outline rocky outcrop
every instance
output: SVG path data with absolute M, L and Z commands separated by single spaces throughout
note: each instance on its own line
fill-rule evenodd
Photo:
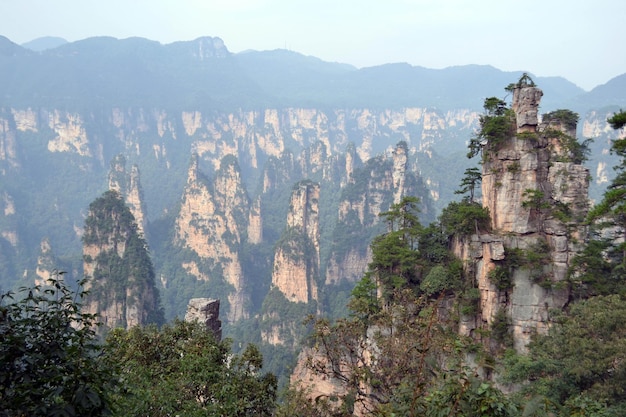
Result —
M 17 147 L 15 129 L 10 123 L 14 121 L 9 118 L 0 118 L 0 174 L 3 176 L 7 175 L 7 169 L 14 169 L 18 168 L 20 164 L 17 155 Z
M 90 205 L 89 212 L 85 224 L 83 254 L 84 277 L 88 280 L 84 288 L 90 292 L 85 300 L 83 308 L 86 313 L 98 314 L 98 319 L 104 325 L 97 330 L 103 334 L 116 327 L 129 328 L 138 325 L 145 325 L 151 323 L 161 324 L 164 320 L 159 295 L 155 282 L 155 275 L 146 244 L 139 233 L 132 214 L 116 191 L 108 191 Z
M 263 222 L 261 214 L 261 201 L 260 197 L 253 201 L 249 214 L 248 227 L 247 233 L 248 235 L 248 242 L 252 244 L 259 244 L 263 242 Z
M 409 150 L 406 142 L 400 142 L 392 151 L 373 159 L 354 171 L 348 184 L 344 187 L 338 209 L 338 219 L 333 238 L 333 247 L 325 271 L 326 284 L 338 283 L 344 281 L 354 282 L 362 277 L 371 259 L 369 244 L 376 231 L 383 232 L 379 227 L 379 214 L 400 201 L 405 195 L 424 196 L 420 208 L 427 220 L 433 211 L 426 187 L 417 173 L 417 167 L 409 165 Z
M 2 219 L 3 226 L 0 230 L 0 236 L 8 242 L 13 247 L 17 247 L 19 242 L 17 227 L 17 220 L 18 220 L 14 198 L 6 191 L 0 195 L 0 219 Z
M 136 164 L 131 167 L 131 172 L 127 174 L 126 167 L 126 159 L 122 154 L 118 154 L 111 162 L 109 174 L 109 190 L 115 191 L 124 197 L 125 203 L 129 208 L 134 217 L 141 234 L 145 236 L 147 221 L 147 211 L 145 205 L 143 194 L 143 190 L 141 186 L 139 169 Z
M 184 320 L 190 322 L 197 321 L 205 326 L 204 327 L 214 335 L 217 341 L 221 340 L 222 334 L 222 323 L 219 318 L 220 306 L 220 299 L 200 298 L 193 298 L 189 300 L 186 314 Z
M 588 209 L 588 190 L 589 172 L 580 162 L 570 146 L 576 128 L 555 119 L 539 124 L 536 112 L 542 92 L 535 86 L 519 86 L 514 91 L 512 107 L 516 115 L 517 134 L 498 144 L 485 144 L 483 151 L 482 192 L 483 206 L 490 210 L 492 232 L 454 243 L 454 252 L 462 259 L 468 260 L 481 293 L 481 312 L 477 322 L 470 319 L 461 323 L 461 332 L 470 335 L 476 326 L 491 325 L 498 314 L 505 313 L 511 321 L 514 344 L 518 350 L 523 350 L 535 331 L 544 332 L 549 325 L 549 310 L 564 308 L 569 296 L 567 286 L 563 284 L 571 261 L 585 237 L 586 229 L 580 225 Z M 494 278 L 501 270 L 509 274 L 510 285 L 495 285 Z
M 40 244 L 40 253 L 37 262 L 37 266 L 35 270 L 35 285 L 44 285 L 54 274 L 55 270 L 58 266 L 58 263 L 52 251 L 52 248 L 49 239 L 43 238 Z
M 247 316 L 246 306 L 248 297 L 246 292 L 239 250 L 244 238 L 250 211 L 250 203 L 242 183 L 238 166 L 233 156 L 225 158 L 212 184 L 199 170 L 197 156 L 195 156 L 189 168 L 187 183 L 182 197 L 180 210 L 175 223 L 175 244 L 189 249 L 199 257 L 198 261 L 190 261 L 182 266 L 198 280 L 223 280 L 234 289 L 227 296 L 229 304 L 228 320 L 232 322 Z
M 517 133 L 527 132 L 535 132 L 538 124 L 538 111 L 539 103 L 543 94 L 542 90 L 532 85 L 521 85 L 514 89 L 512 108 L 516 116 Z
M 81 156 L 92 156 L 84 123 L 80 114 L 57 111 L 53 111 L 48 114 L 48 127 L 56 133 L 55 137 L 49 140 L 47 147 L 50 152 L 71 152 L 76 153 Z
M 276 287 L 289 301 L 307 303 L 318 298 L 318 285 L 320 265 L 319 242 L 319 198 L 320 188 L 319 184 L 306 181 L 296 185 L 292 192 L 287 219 L 287 227 L 276 247 L 272 277 L 272 286 Z

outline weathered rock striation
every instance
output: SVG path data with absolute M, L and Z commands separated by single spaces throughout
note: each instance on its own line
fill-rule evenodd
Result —
M 307 303 L 314 300 L 318 300 L 318 285 L 320 266 L 319 241 L 320 237 L 319 226 L 319 200 L 320 188 L 319 184 L 308 181 L 304 181 L 297 184 L 292 191 L 286 229 L 276 247 L 272 277 L 272 286 L 276 287 L 291 302 Z
M 401 142 L 390 152 L 368 161 L 365 166 L 354 171 L 342 193 L 338 208 L 338 223 L 333 239 L 333 246 L 325 273 L 325 280 L 328 285 L 344 281 L 355 282 L 362 277 L 371 259 L 369 244 L 376 232 L 382 232 L 379 228 L 379 214 L 389 208 L 391 204 L 397 204 L 405 195 L 427 196 L 428 192 L 418 173 L 418 167 L 410 165 L 408 160 L 409 152 L 406 142 Z M 433 212 L 429 198 L 423 198 L 421 208 L 426 217 Z M 367 235 L 360 234 L 367 230 Z
M 515 113 L 516 125 L 515 133 L 502 143 L 494 144 L 486 143 L 483 148 L 482 187 L 483 206 L 489 209 L 491 217 L 491 233 L 473 236 L 454 245 L 456 255 L 466 260 L 475 274 L 476 282 L 481 294 L 481 312 L 476 320 L 469 318 L 461 324 L 461 332 L 470 335 L 476 327 L 490 326 L 498 314 L 510 317 L 515 348 L 523 351 L 534 331 L 544 332 L 549 325 L 549 310 L 563 308 L 569 299 L 567 287 L 564 283 L 570 263 L 585 237 L 586 229 L 581 225 L 588 208 L 588 196 L 589 173 L 567 143 L 575 138 L 575 126 L 569 126 L 556 118 L 543 123 L 538 122 L 537 109 L 542 93 L 536 86 L 521 85 L 514 90 L 512 109 Z M 501 269 L 510 274 L 510 287 L 496 286 L 493 278 Z
M 44 238 L 41 242 L 40 247 L 40 253 L 37 259 L 37 266 L 35 270 L 35 285 L 45 285 L 49 279 L 53 276 L 58 265 L 56 257 L 54 256 L 50 242 L 48 238 Z
M 189 249 L 197 255 L 198 259 L 189 261 L 181 266 L 197 279 L 206 281 L 223 280 L 233 288 L 228 295 L 229 309 L 228 320 L 232 322 L 247 317 L 246 305 L 249 295 L 246 291 L 239 251 L 241 244 L 246 238 L 247 223 L 250 215 L 250 203 L 242 183 L 238 165 L 233 156 L 224 158 L 212 184 L 198 169 L 198 157 L 194 156 L 188 172 L 187 184 L 182 197 L 180 211 L 176 218 L 174 244 Z
M 147 221 L 147 211 L 140 180 L 140 173 L 137 165 L 133 165 L 129 174 L 126 170 L 126 159 L 122 154 L 118 154 L 111 162 L 108 181 L 109 181 L 109 190 L 115 191 L 124 197 L 125 202 L 131 211 L 136 221 L 140 233 L 145 236 Z

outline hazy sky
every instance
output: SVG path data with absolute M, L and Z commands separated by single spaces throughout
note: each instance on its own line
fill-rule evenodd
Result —
M 0 0 L 0 34 L 20 44 L 42 36 L 59 36 L 71 41 L 102 35 L 124 38 L 138 36 L 166 43 L 206 36 L 221 37 L 230 51 L 288 49 L 330 61 L 348 63 L 360 67 L 396 62 L 433 68 L 470 64 L 488 64 L 505 71 L 524 70 L 539 76 L 562 76 L 588 90 L 626 72 L 626 0 L 616 0 L 301 0 Z

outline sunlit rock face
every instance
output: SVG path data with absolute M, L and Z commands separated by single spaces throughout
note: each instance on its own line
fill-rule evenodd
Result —
M 187 184 L 182 196 L 180 210 L 175 222 L 175 231 L 174 244 L 190 249 L 199 257 L 200 266 L 195 260 L 182 265 L 188 272 L 199 280 L 217 279 L 214 274 L 201 271 L 211 271 L 218 264 L 221 276 L 233 289 L 228 296 L 229 308 L 228 321 L 234 321 L 247 317 L 246 303 L 247 299 L 241 263 L 238 249 L 241 243 L 242 230 L 246 230 L 250 207 L 250 203 L 242 184 L 238 166 L 233 158 L 225 158 L 212 185 L 199 171 L 197 157 L 193 157 L 188 172 Z
M 310 182 L 303 182 L 296 185 L 292 192 L 287 219 L 287 228 L 280 243 L 276 248 L 272 278 L 272 285 L 279 289 L 289 301 L 307 303 L 318 298 L 318 291 L 317 284 L 320 269 L 319 260 L 319 198 L 320 188 L 319 184 Z
M 461 332 L 470 335 L 475 328 L 491 325 L 498 312 L 505 312 L 511 320 L 515 348 L 524 350 L 534 332 L 545 332 L 549 325 L 549 309 L 564 307 L 568 299 L 567 285 L 560 285 L 566 278 L 568 268 L 586 234 L 586 228 L 579 225 L 588 209 L 589 170 L 582 165 L 571 161 L 572 157 L 559 139 L 560 133 L 571 136 L 575 134 L 575 130 L 560 123 L 540 124 L 536 116 L 542 92 L 535 86 L 515 89 L 513 106 L 516 116 L 516 133 L 495 148 L 485 144 L 482 177 L 482 205 L 490 210 L 492 232 L 455 242 L 454 250 L 457 255 L 471 264 L 481 296 L 479 317 L 475 320 L 471 318 L 461 321 Z M 533 254 L 541 260 L 511 268 L 511 288 L 497 289 L 490 275 L 497 267 L 502 267 L 515 250 Z

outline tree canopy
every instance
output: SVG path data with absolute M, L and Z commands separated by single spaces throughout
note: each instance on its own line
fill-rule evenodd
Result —
M 176 321 L 159 329 L 153 325 L 128 329 L 115 329 L 108 335 L 105 350 L 108 360 L 117 364 L 126 383 L 126 391 L 118 395 L 115 400 L 121 410 L 127 415 L 164 417 L 173 415 L 196 416 L 271 416 L 275 405 L 276 389 L 276 378 L 271 374 L 262 374 L 263 357 L 255 346 L 250 344 L 240 355 L 231 355 L 229 341 L 217 341 L 212 334 L 196 322 Z
M 18 294 L 8 293 L 0 295 L 0 416 L 64 416 L 175 416 L 271 416 L 275 407 L 277 379 L 271 374 L 262 373 L 263 359 L 258 349 L 251 344 L 239 355 L 231 354 L 229 340 L 217 341 L 211 332 L 198 323 L 177 321 L 159 328 L 154 325 L 112 330 L 104 344 L 96 335 L 97 316 L 81 312 L 85 281 L 81 281 L 76 292 L 62 280 L 63 272 L 58 272 L 46 284 L 22 289 Z
M 99 359 L 102 352 L 95 335 L 96 316 L 81 312 L 82 301 L 86 293 L 83 288 L 85 281 L 80 281 L 76 293 L 64 282 L 62 271 L 57 271 L 45 284 L 21 289 L 18 294 L 5 293 L 0 296 L 0 416 L 100 416 L 109 415 L 111 411 L 111 397 L 117 381 L 110 366 Z

